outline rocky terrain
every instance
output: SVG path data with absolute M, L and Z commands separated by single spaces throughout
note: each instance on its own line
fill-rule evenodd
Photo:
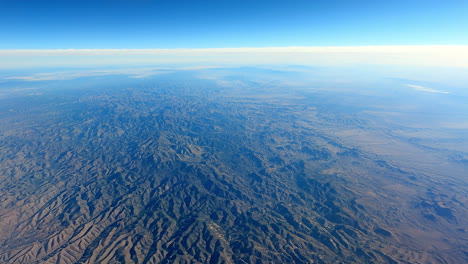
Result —
M 391 124 L 324 92 L 308 92 L 298 89 L 286 89 L 283 85 L 233 79 L 228 84 L 174 73 L 110 85 L 86 86 L 95 80 L 51 82 L 51 88 L 21 93 L 5 92 L 0 103 L 0 263 L 463 263 L 468 262 L 467 190 L 468 152 L 438 147 L 408 135 L 420 130 Z

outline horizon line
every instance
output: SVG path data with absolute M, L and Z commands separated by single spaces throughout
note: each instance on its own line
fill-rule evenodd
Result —
M 146 49 L 26 49 L 0 50 L 0 58 L 4 58 L 0 64 L 1 68 L 40 66 L 55 65 L 59 66 L 72 65 L 108 65 L 125 64 L 184 63 L 209 64 L 218 63 L 242 65 L 247 64 L 272 64 L 327 65 L 354 65 L 358 64 L 387 65 L 409 65 L 455 67 L 468 68 L 468 45 L 370 45 L 368 46 L 300 46 L 278 47 L 251 47 L 229 48 L 202 48 Z
M 44 49 L 0 49 L 0 56 L 52 56 L 75 55 L 84 56 L 88 55 L 92 56 L 109 55 L 136 55 L 151 54 L 158 55 L 166 53 L 171 54 L 198 53 L 235 53 L 239 52 L 254 53 L 261 53 L 270 52 L 275 53 L 279 52 L 294 53 L 333 53 L 350 52 L 391 53 L 410 52 L 415 53 L 438 52 L 442 50 L 447 51 L 451 53 L 463 51 L 468 52 L 468 45 L 360 45 L 356 46 L 294 46 L 274 47 L 239 47 L 217 48 L 125 48 L 78 48 Z

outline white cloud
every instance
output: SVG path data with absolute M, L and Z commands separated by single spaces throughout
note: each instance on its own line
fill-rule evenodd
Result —
M 161 74 L 174 72 L 176 70 L 183 70 L 187 71 L 204 69 L 217 68 L 212 66 L 200 66 L 196 67 L 182 67 L 160 68 L 140 68 L 118 69 L 83 70 L 65 71 L 53 72 L 37 73 L 35 74 L 24 76 L 7 77 L 3 79 L 12 80 L 35 81 L 62 80 L 68 80 L 83 77 L 99 76 L 114 75 L 127 75 L 131 78 L 142 78 L 156 75 Z
M 437 90 L 433 89 L 418 85 L 407 84 L 407 86 L 416 90 L 427 92 L 436 93 L 448 94 L 449 92 Z
M 136 64 L 167 63 L 188 63 L 250 64 L 280 64 L 327 65 L 373 64 L 382 65 L 404 65 L 427 66 L 460 67 L 468 67 L 468 45 L 429 45 L 427 46 L 365 46 L 343 47 L 276 47 L 254 48 L 219 48 L 197 49 L 71 49 L 49 50 L 0 50 L 0 67 L 5 68 L 11 67 L 81 65 L 110 65 L 132 63 Z
M 171 69 L 147 68 L 139 68 L 137 69 L 130 69 L 96 70 L 79 70 L 73 71 L 55 72 L 39 73 L 31 75 L 25 76 L 8 77 L 4 79 L 9 79 L 29 81 L 36 81 L 59 80 L 66 80 L 73 79 L 81 77 L 102 76 L 111 75 L 116 75 L 120 74 L 127 75 L 132 78 L 141 78 L 163 73 L 171 72 Z

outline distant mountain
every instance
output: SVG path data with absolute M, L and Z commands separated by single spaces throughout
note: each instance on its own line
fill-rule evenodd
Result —
M 0 113 L 0 263 L 464 263 L 468 262 L 467 215 L 466 164 L 450 157 L 462 157 L 467 153 L 445 145 L 449 139 L 460 144 L 467 141 L 461 136 L 437 140 L 442 132 L 394 124 L 397 108 L 392 114 L 381 110 L 386 106 L 373 106 L 367 95 L 354 94 L 354 100 L 347 99 L 349 94 L 304 89 L 273 82 L 266 84 L 237 73 L 248 69 L 238 69 L 227 77 L 205 78 L 211 70 L 183 71 L 137 79 L 118 75 L 86 77 L 63 81 L 24 82 L 15 90 L 3 83 Z M 26 91 L 26 86 L 37 87 Z

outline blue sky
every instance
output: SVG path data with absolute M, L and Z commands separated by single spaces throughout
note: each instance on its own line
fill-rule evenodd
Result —
M 468 1 L 399 0 L 391 1 L 311 1 L 289 0 L 285 1 L 269 0 L 211 0 L 203 1 L 157 0 L 72 1 L 0 0 L 0 49 L 82 49 L 201 48 L 254 47 L 321 46 L 407 45 L 425 45 L 468 44 Z

